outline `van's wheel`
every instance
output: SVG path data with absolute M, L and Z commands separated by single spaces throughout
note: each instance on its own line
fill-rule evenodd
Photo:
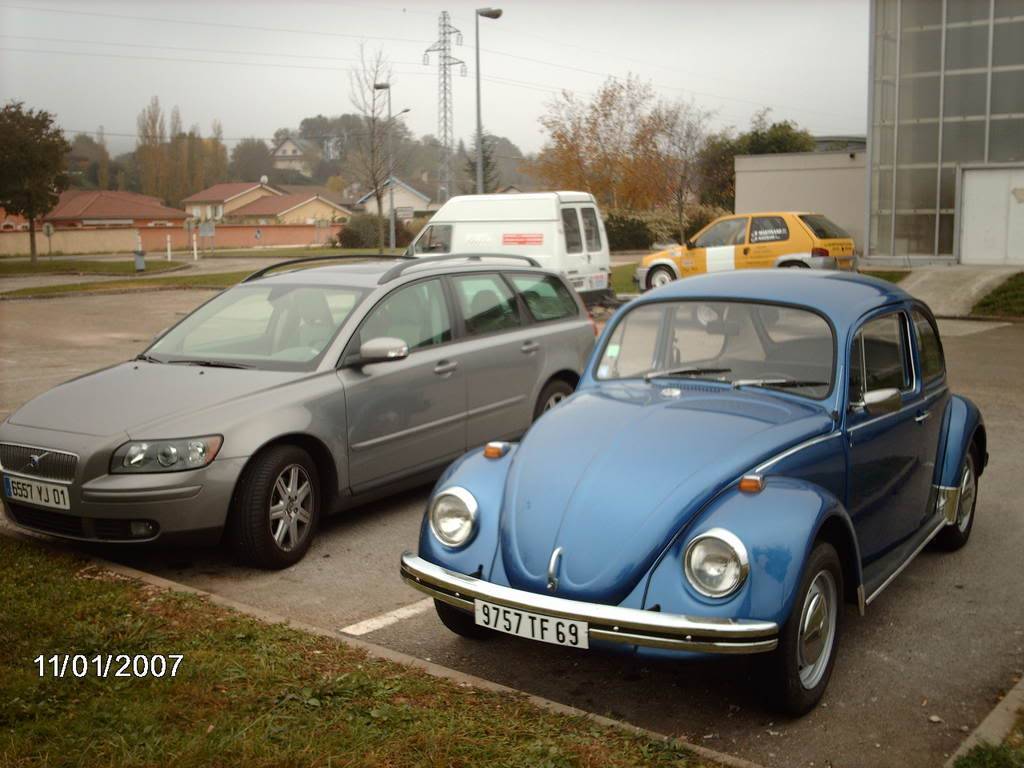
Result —
M 487 639 L 492 636 L 492 631 L 476 624 L 473 614 L 454 607 L 442 601 L 434 599 L 434 604 L 437 615 L 446 628 L 456 634 L 469 639 L 480 640 Z
M 280 569 L 298 563 L 309 548 L 319 521 L 321 502 L 319 479 L 316 465 L 305 450 L 293 445 L 271 446 L 253 458 L 240 476 L 231 512 L 228 533 L 231 546 L 237 558 L 246 564 L 269 569 Z
M 650 270 L 647 277 L 647 288 L 652 289 L 659 288 L 675 280 L 675 276 L 670 269 L 664 266 L 659 266 Z
M 571 395 L 574 390 L 572 386 L 563 380 L 559 379 L 554 379 L 547 384 L 542 391 L 535 406 L 534 415 L 534 420 L 538 419 L 541 415 L 559 404 Z
M 838 555 L 832 544 L 820 541 L 814 548 L 806 564 L 792 610 L 780 633 L 779 643 L 770 660 L 773 682 L 772 689 L 777 707 L 788 714 L 797 716 L 805 714 L 815 707 L 827 686 L 833 669 L 841 622 L 843 587 L 842 567 Z
M 955 523 L 944 527 L 934 539 L 937 547 L 949 551 L 958 550 L 966 544 L 970 536 L 974 520 L 974 515 L 977 499 L 978 479 L 976 471 L 977 463 L 977 451 L 973 444 L 968 452 L 961 470 L 958 503 Z

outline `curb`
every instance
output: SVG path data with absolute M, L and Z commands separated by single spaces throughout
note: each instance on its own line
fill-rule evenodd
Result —
M 94 556 L 86 555 L 70 546 L 33 536 L 13 529 L 0 527 L 0 535 L 73 554 L 109 571 L 158 588 L 199 596 L 211 602 L 268 624 L 280 624 L 315 635 L 332 639 L 350 647 L 360 649 L 372 658 L 388 661 L 419 670 L 433 677 L 483 690 L 514 695 L 542 709 L 558 714 L 584 718 L 598 725 L 617 729 L 675 745 L 692 753 L 697 757 L 713 761 L 729 768 L 763 768 L 759 764 L 637 726 L 583 710 L 462 672 L 329 629 L 294 620 L 244 603 Z
M 1024 678 L 1022 678 L 1001 700 L 944 764 L 944 768 L 952 768 L 958 758 L 964 755 L 974 747 L 983 744 L 998 745 L 1002 743 L 1013 728 L 1019 713 L 1024 711 Z

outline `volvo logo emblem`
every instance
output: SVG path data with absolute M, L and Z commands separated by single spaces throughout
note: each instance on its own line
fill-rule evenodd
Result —
M 28 462 L 22 470 L 28 470 L 35 471 L 39 470 L 42 460 L 49 455 L 49 452 L 44 452 L 40 454 L 30 454 Z
M 558 576 L 558 572 L 561 556 L 563 551 L 563 547 L 558 547 L 552 553 L 549 563 L 547 574 L 547 589 L 551 592 L 556 592 L 559 581 Z

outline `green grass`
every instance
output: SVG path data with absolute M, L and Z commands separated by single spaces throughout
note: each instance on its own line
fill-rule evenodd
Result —
M 375 256 L 379 254 L 376 248 L 314 248 L 297 247 L 293 248 L 263 248 L 218 250 L 204 254 L 200 258 L 262 258 L 282 260 L 314 256 Z M 405 249 L 393 249 L 384 248 L 384 255 L 401 255 Z
M 986 316 L 994 315 L 1001 316 L 1024 317 L 1024 272 L 1014 274 L 975 304 L 972 310 L 972 314 Z
M 81 293 L 117 293 L 139 290 L 194 289 L 222 289 L 234 285 L 252 273 L 252 270 L 224 273 L 180 274 L 159 278 L 135 278 L 127 280 L 117 280 L 22 288 L 0 294 L 1 298 L 44 297 L 70 295 Z
M 134 261 L 130 260 L 99 260 L 95 261 L 41 258 L 34 264 L 29 261 L 14 261 L 0 262 L 0 277 L 23 275 L 54 274 L 116 275 L 135 275 Z M 161 272 L 183 266 L 183 261 L 168 261 L 154 258 L 146 260 L 146 273 Z
M 893 283 L 899 283 L 910 274 L 910 270 L 859 270 L 860 274 L 873 277 Z
M 635 293 L 638 289 L 633 280 L 633 274 L 639 263 L 638 261 L 633 263 L 613 266 L 611 274 L 611 286 L 616 294 L 629 293 Z
M 1003 743 L 999 745 L 982 744 L 974 747 L 967 754 L 960 757 L 954 764 L 954 768 L 1024 768 L 1024 711 L 1019 716 L 1014 728 Z
M 7 766 L 255 766 L 507 766 L 710 766 L 674 744 L 597 725 L 585 718 L 547 712 L 516 695 L 488 692 L 444 681 L 395 663 L 375 660 L 332 639 L 259 622 L 192 596 L 163 591 L 108 573 L 73 556 L 48 551 L 41 546 L 0 536 L 0 594 L 7 596 L 0 618 L 0 764 Z M 184 655 L 174 678 L 120 678 L 39 676 L 35 657 L 55 654 Z

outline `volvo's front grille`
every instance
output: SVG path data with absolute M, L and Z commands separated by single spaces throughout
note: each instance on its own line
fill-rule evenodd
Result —
M 78 457 L 73 454 L 44 448 L 5 443 L 0 443 L 0 466 L 8 471 L 40 478 L 65 482 L 71 482 L 74 478 Z

